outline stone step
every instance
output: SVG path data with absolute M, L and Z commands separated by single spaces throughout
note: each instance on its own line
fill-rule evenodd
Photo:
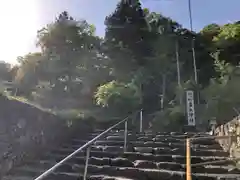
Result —
M 192 167 L 192 173 L 201 173 L 218 174 L 239 174 L 239 178 L 240 176 L 240 171 L 239 169 L 235 169 L 232 165 L 232 167 L 228 166 L 222 166 L 210 165 L 206 165 L 204 166 Z
M 96 166 L 100 166 L 105 165 L 103 166 L 120 167 L 132 167 L 136 168 L 157 169 L 162 169 L 176 171 L 185 171 L 185 165 L 179 164 L 181 163 L 169 162 L 158 162 L 142 160 L 137 160 L 133 162 L 130 161 L 126 158 L 113 158 L 115 159 L 107 158 L 99 158 L 91 157 L 89 160 L 89 165 Z M 204 165 L 206 166 L 192 167 L 192 172 L 195 173 L 208 173 L 231 174 L 235 174 L 240 173 L 240 170 L 234 169 L 234 166 L 230 166 Z M 73 171 L 73 167 L 75 167 L 81 165 L 82 170 L 79 172 L 84 171 L 85 157 L 77 157 L 70 159 L 66 164 L 65 162 L 63 167 L 61 168 L 69 172 Z M 45 161 L 40 161 L 30 162 L 27 164 L 31 164 L 31 168 L 33 167 L 36 169 L 47 169 L 51 167 L 57 163 L 56 161 L 52 160 L 53 161 L 47 160 Z
M 111 152 L 93 151 L 91 151 L 90 155 L 91 157 L 104 158 L 126 158 L 132 162 L 136 161 L 137 160 L 143 160 L 159 162 L 174 162 L 182 164 L 186 164 L 185 163 L 186 158 L 185 155 L 173 155 L 169 154 L 159 155 L 155 155 L 148 153 L 127 152 L 123 153 Z M 220 160 L 225 160 L 229 159 L 227 157 L 209 156 L 190 156 L 192 157 L 191 160 L 192 164 L 200 163 L 205 162 Z M 50 153 L 44 157 L 44 159 L 49 158 L 56 158 L 58 162 L 59 161 L 66 157 L 66 154 L 62 154 Z M 84 152 L 79 152 L 81 153 L 77 154 L 77 157 L 84 157 L 86 153 Z M 229 164 L 229 162 L 220 163 L 218 164 Z
M 135 146 L 150 147 L 154 148 L 161 147 L 181 148 L 185 148 L 185 146 L 186 146 L 184 142 L 180 143 L 170 143 L 162 142 L 144 141 L 127 141 L 128 145 Z M 94 143 L 96 145 L 117 146 L 123 146 L 124 142 L 125 141 L 121 141 L 103 140 L 99 140 Z M 219 144 L 209 145 L 203 145 L 193 144 L 192 146 L 200 148 L 215 149 L 222 149 Z M 87 140 L 82 140 L 74 139 L 68 146 L 77 147 L 75 146 L 82 147 L 80 146 L 88 142 Z
M 148 141 L 161 142 L 165 142 L 167 143 L 172 142 L 172 143 L 176 142 L 176 143 L 180 142 L 184 142 L 186 140 L 184 139 L 171 138 L 165 137 L 147 136 L 141 136 L 137 137 L 134 135 L 130 135 L 126 138 L 129 140 L 134 141 Z M 122 141 L 124 140 L 124 136 L 107 136 L 106 138 L 107 140 L 118 141 Z
M 90 158 L 89 159 L 89 165 L 98 166 L 102 166 L 102 165 L 106 166 L 119 167 L 129 167 L 153 169 L 163 169 L 176 171 L 185 171 L 184 166 L 179 163 L 169 162 L 157 162 L 142 160 L 137 160 L 133 162 L 132 162 L 126 158 L 100 158 L 92 157 Z M 56 160 L 51 160 L 47 159 L 49 160 L 41 161 L 29 162 L 28 165 L 30 166 L 29 164 L 36 169 L 42 169 L 42 168 L 46 169 L 51 167 L 56 164 Z M 81 165 L 82 165 L 84 169 L 85 161 L 85 157 L 78 157 L 70 159 L 67 163 L 64 163 L 65 168 L 70 170 L 71 171 L 73 167 Z
M 52 173 L 43 179 L 46 180 L 83 180 L 83 174 L 79 173 L 65 173 L 67 172 L 63 173 L 61 172 L 55 173 L 54 172 Z M 34 171 L 33 173 L 29 173 L 25 176 L 21 175 L 18 174 L 5 176 L 2 180 L 33 180 L 38 177 L 41 173 L 40 173 L 36 170 L 37 172 Z M 31 174 L 32 174 L 32 176 L 28 175 Z M 90 178 L 89 176 L 88 180 Z
M 139 146 L 144 147 L 161 148 L 165 148 L 167 149 L 173 147 L 171 148 L 176 148 L 174 147 L 172 146 L 175 145 L 171 143 L 169 147 L 169 144 L 156 142 L 142 142 L 136 141 L 138 142 L 127 142 L 127 146 L 130 151 L 135 145 L 135 147 Z M 215 146 L 199 145 L 192 145 L 191 148 L 194 149 L 206 150 L 211 151 L 222 152 L 223 150 L 220 146 L 220 145 Z M 98 141 L 91 147 L 104 146 L 123 146 L 123 143 L 125 142 L 119 141 L 121 142 L 117 141 L 108 141 L 107 145 L 101 144 L 102 141 Z M 75 150 L 79 148 L 86 143 L 83 142 L 79 142 L 79 144 L 64 144 L 63 143 L 62 148 L 69 148 Z M 177 148 L 181 148 L 185 150 L 185 145 L 181 144 L 177 144 L 178 147 Z M 111 145 L 108 145 L 109 144 Z
M 146 179 L 157 180 L 159 179 L 164 180 L 183 180 L 187 177 L 185 177 L 185 172 L 177 171 L 173 171 L 158 169 L 135 168 L 121 167 L 99 166 L 95 166 L 91 165 L 88 168 L 88 175 L 93 177 L 93 175 L 97 176 L 101 175 L 114 177 L 114 176 L 127 178 L 129 179 L 148 180 Z M 235 178 L 239 177 L 239 174 L 219 174 L 199 173 L 193 173 L 192 175 L 192 179 L 203 180 L 207 180 L 229 178 Z M 71 172 L 69 168 L 70 167 L 64 166 L 60 170 L 59 168 L 61 174 L 66 174 L 66 173 L 74 179 L 74 178 L 79 177 L 79 174 L 82 175 L 84 168 L 84 166 L 77 166 L 71 169 L 73 170 Z M 25 166 L 17 169 L 17 173 L 22 176 L 31 174 L 31 177 L 36 177 L 36 176 L 41 170 L 30 167 Z M 57 171 L 56 169 L 55 174 L 58 174 L 58 169 Z M 69 178 L 65 178 L 65 180 L 68 179 L 70 180 L 70 177 Z M 66 169 L 67 172 L 62 171 Z M 53 177 L 50 179 L 55 180 Z
M 12 175 L 8 175 L 4 177 L 3 176 L 2 180 L 33 180 L 34 178 L 35 177 L 26 176 Z
M 90 165 L 88 168 L 88 176 L 96 176 L 94 177 L 101 175 L 114 176 L 118 176 L 126 178 L 137 179 L 139 180 L 144 179 L 159 179 L 159 178 L 163 179 L 167 178 L 175 180 L 176 178 L 181 180 L 184 176 L 184 172 L 175 173 L 171 171 L 166 171 L 152 170 L 146 169 L 126 168 L 120 168 L 105 166 L 94 166 Z M 15 172 L 17 176 L 30 176 L 34 178 L 35 178 L 45 170 L 37 168 L 39 169 L 31 167 L 24 166 L 26 167 L 21 167 L 16 169 Z M 82 175 L 84 168 L 83 170 L 83 166 L 78 166 L 74 167 L 77 169 L 70 169 L 64 165 L 63 166 L 55 171 L 55 175 L 59 173 L 64 174 L 68 173 L 69 178 L 67 179 L 72 179 L 78 176 L 79 176 L 79 171 Z M 54 177 L 54 179 L 51 177 L 48 178 L 54 180 L 56 179 Z
M 173 149 L 168 147 L 162 148 L 141 147 L 137 147 L 127 146 L 127 152 L 134 152 L 151 153 L 156 155 L 167 154 L 180 155 L 184 155 L 186 152 L 184 148 L 175 148 Z M 214 150 L 202 149 L 198 149 L 192 148 L 191 151 L 191 155 L 196 156 L 227 156 L 230 154 L 229 153 L 222 150 Z M 92 146 L 91 149 L 93 151 L 115 152 L 119 152 L 120 153 L 124 151 L 123 146 L 104 146 L 98 145 L 100 146 Z M 58 153 L 69 154 L 75 151 L 77 149 L 75 148 L 68 148 L 66 145 L 65 147 L 54 150 L 52 151 Z
M 124 136 L 124 130 L 113 130 L 96 142 L 92 147 L 90 155 L 88 173 L 88 180 L 95 180 L 155 180 L 159 179 L 164 180 L 185 180 L 185 163 L 186 159 L 185 154 L 185 140 L 189 137 L 207 137 L 206 133 L 179 133 L 175 132 L 159 133 L 137 133 L 133 131 L 128 131 L 128 138 L 127 147 L 129 152 L 123 152 Z M 208 162 L 209 165 L 204 165 L 192 168 L 193 175 L 192 180 L 215 180 L 220 179 L 235 178 L 240 176 L 240 171 L 228 166 L 234 163 L 227 158 L 228 153 L 224 152 L 218 143 L 212 139 L 194 141 L 191 145 L 191 163 L 194 164 Z M 98 130 L 83 136 L 77 137 L 60 147 L 49 152 L 39 160 L 28 161 L 25 165 L 14 169 L 4 180 L 27 180 L 34 179 L 78 148 L 104 131 Z M 79 180 L 83 179 L 84 166 L 85 162 L 86 151 L 84 150 L 59 167 L 57 170 L 44 180 Z M 227 160 L 229 161 L 213 164 L 215 160 Z
M 111 176 L 98 175 L 94 175 L 87 178 L 90 180 L 135 180 L 133 179 L 125 178 L 121 177 Z
M 195 140 L 194 139 L 193 144 L 197 144 L 208 145 L 218 144 L 218 142 L 216 140 L 212 139 L 198 139 L 200 140 Z
M 185 140 L 186 139 L 176 138 L 164 137 L 148 136 L 142 136 L 130 135 L 130 133 L 127 137 L 127 139 L 131 139 L 133 141 L 151 141 L 168 142 L 184 142 Z M 120 136 L 112 135 L 106 135 L 108 136 L 104 136 L 99 139 L 103 140 L 122 141 L 124 140 L 124 135 Z M 96 137 L 98 135 L 94 135 L 90 134 L 90 135 L 83 137 L 79 137 L 79 139 L 76 139 L 76 141 L 81 140 L 90 140 Z
M 158 133 L 154 134 L 155 133 L 137 133 L 129 131 L 127 131 L 128 135 L 132 135 L 138 137 L 155 137 L 162 138 L 160 137 L 169 138 L 177 138 L 182 139 L 194 137 L 211 137 L 210 135 L 204 134 L 193 134 L 195 135 L 189 134 L 184 134 L 174 135 Z M 116 136 L 124 136 L 125 132 L 124 131 L 122 132 L 111 132 L 107 133 L 107 135 Z M 100 134 L 96 133 L 91 133 L 92 135 L 96 135 L 96 136 Z
M 195 136 L 193 137 L 209 136 L 209 134 L 205 133 L 180 133 L 176 132 L 171 133 L 161 132 L 154 133 L 150 132 L 145 132 L 139 133 L 141 132 L 135 132 L 128 130 L 128 134 L 130 134 L 138 136 L 153 136 L 162 137 L 160 136 L 167 137 L 171 137 L 175 138 L 177 137 L 184 138 L 191 137 Z M 118 136 L 120 135 L 124 135 L 125 131 L 123 130 L 119 131 L 111 131 L 106 134 L 110 135 L 109 134 Z M 98 135 L 102 132 L 104 131 L 99 131 L 101 132 L 93 132 L 90 134 Z

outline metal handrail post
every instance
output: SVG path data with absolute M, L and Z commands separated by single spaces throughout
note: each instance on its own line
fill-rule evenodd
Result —
M 91 148 L 91 146 L 89 146 L 86 151 L 86 159 L 84 173 L 84 180 L 87 180 L 87 173 L 89 161 L 90 154 Z
M 191 151 L 190 144 L 191 142 L 189 138 L 187 138 L 186 141 L 186 180 L 192 180 L 191 173 Z
M 140 132 L 142 132 L 143 128 L 143 111 L 142 113 L 143 110 L 141 108 L 140 115 Z
M 128 151 L 127 150 L 127 141 L 128 131 L 127 127 L 128 129 L 128 121 L 125 121 L 125 125 L 124 138 L 124 152 Z

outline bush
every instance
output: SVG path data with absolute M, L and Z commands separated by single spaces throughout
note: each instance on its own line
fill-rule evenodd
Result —
M 122 116 L 124 116 L 128 113 L 134 111 L 139 107 L 141 100 L 141 96 L 138 88 L 135 84 L 131 83 L 127 83 L 127 84 L 115 81 L 111 81 L 111 82 L 105 84 L 99 87 L 98 88 L 96 94 L 95 93 L 96 104 L 104 108 L 108 109 L 115 114 Z
M 173 108 L 169 108 L 162 111 L 156 112 L 156 113 L 153 119 L 153 130 L 156 131 L 182 131 L 183 128 L 186 123 L 186 118 L 184 114 L 184 109 L 179 106 L 177 106 Z

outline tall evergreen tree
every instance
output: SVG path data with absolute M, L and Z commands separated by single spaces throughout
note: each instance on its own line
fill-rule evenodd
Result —
M 114 12 L 106 18 L 105 22 L 106 26 L 105 40 L 108 45 L 108 55 L 116 61 L 116 65 L 124 68 L 132 66 L 132 68 L 144 65 L 145 64 L 144 59 L 146 56 L 150 56 L 151 52 L 150 43 L 149 39 L 151 34 L 148 28 L 148 24 L 145 18 L 145 15 L 140 3 L 139 0 L 121 0 L 118 4 Z M 120 57 L 116 57 L 118 53 L 116 51 L 124 52 L 125 57 L 121 56 Z

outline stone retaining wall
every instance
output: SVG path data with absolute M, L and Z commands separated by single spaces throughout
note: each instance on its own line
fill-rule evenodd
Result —
M 81 121 L 76 121 L 70 126 L 66 121 L 61 119 L 50 113 L 41 110 L 28 104 L 22 103 L 18 101 L 14 100 L 10 100 L 4 96 L 0 96 L 0 177 L 10 170 L 15 166 L 25 161 L 33 158 L 37 156 L 41 155 L 41 153 L 47 151 L 56 145 L 70 138 L 76 131 L 80 133 L 85 133 L 90 130 L 90 126 L 85 124 Z
M 240 116 L 238 116 L 231 121 L 216 128 L 215 133 L 215 135 L 220 136 L 225 136 L 232 135 L 232 136 L 236 135 L 240 135 Z M 229 152 L 231 157 L 238 158 L 240 158 L 240 137 L 232 137 L 234 138 L 220 139 L 218 140 L 219 144 L 223 147 L 224 150 Z

